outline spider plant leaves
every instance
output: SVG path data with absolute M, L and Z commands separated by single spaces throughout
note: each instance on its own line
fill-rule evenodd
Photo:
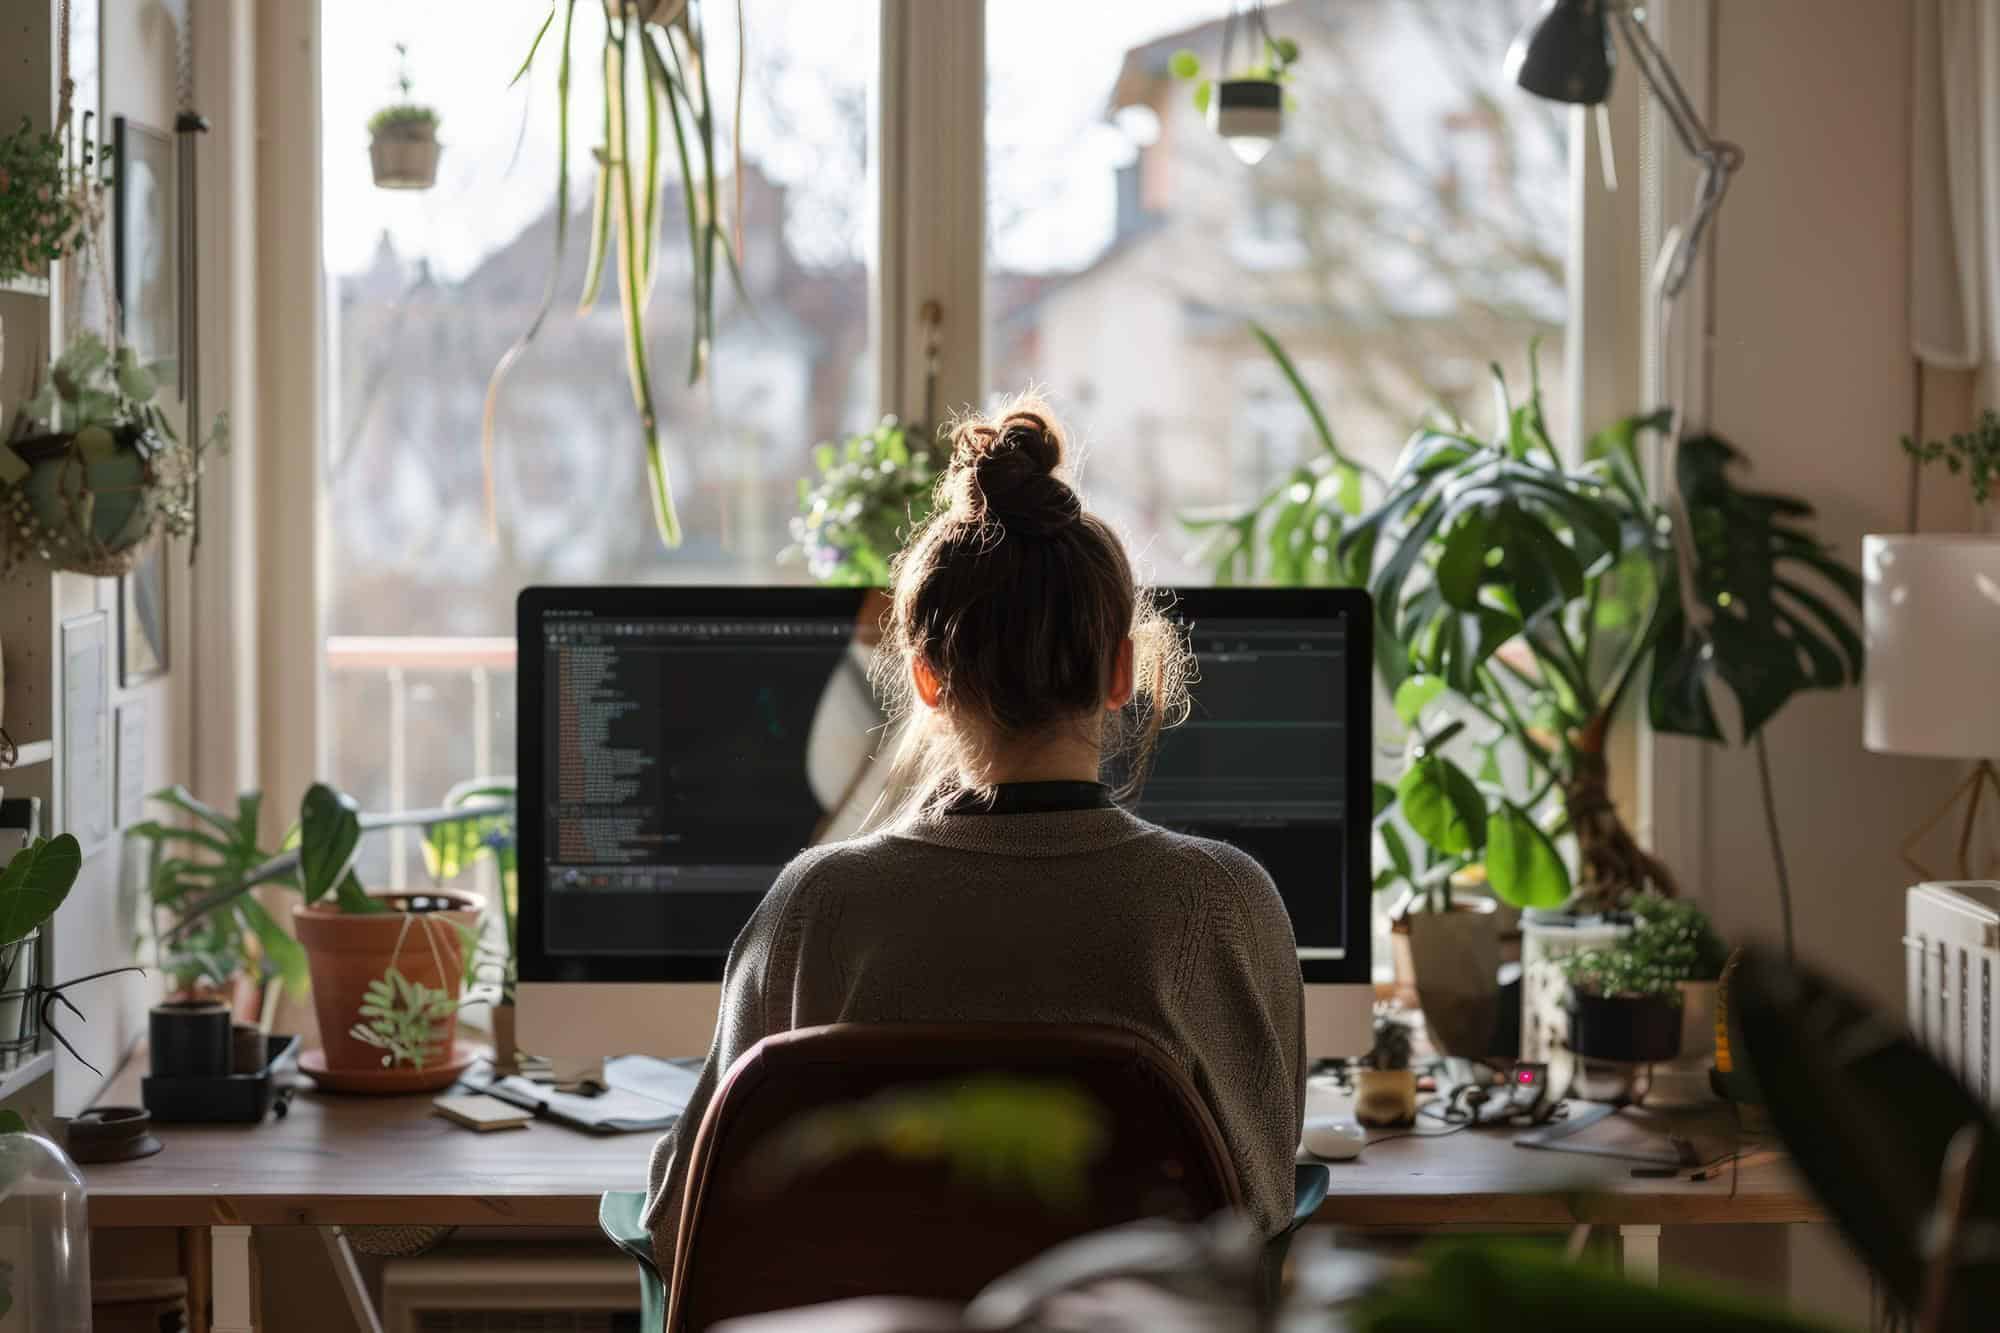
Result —
M 69 833 L 52 839 L 40 838 L 15 853 L 0 873 L 0 947 L 15 944 L 49 920 L 68 895 L 80 871 L 82 857 L 79 842 Z
M 1551 839 L 1521 806 L 1502 799 L 1489 816 L 1483 860 L 1488 881 L 1497 896 L 1516 908 L 1560 909 L 1573 893 L 1569 870 Z
M 678 548 L 682 539 L 652 393 L 650 359 L 643 328 L 645 271 L 640 231 L 642 212 L 634 198 L 634 182 L 624 115 L 626 69 L 632 62 L 635 21 L 628 18 L 619 25 L 615 49 L 607 48 L 607 105 L 616 109 L 606 114 L 611 131 L 614 212 L 619 272 L 619 292 L 626 337 L 627 369 L 646 451 L 648 490 L 659 535 L 666 548 Z
M 299 852 L 304 902 L 314 904 L 339 887 L 343 908 L 347 907 L 345 888 L 357 853 L 361 831 L 359 810 L 352 798 L 324 783 L 316 783 L 308 790 L 301 804 Z
M 1713 706 L 1712 690 L 1719 687 L 1735 699 L 1740 737 L 1747 742 L 1799 692 L 1844 688 L 1861 678 L 1866 648 L 1852 621 L 1862 593 L 1861 577 L 1804 527 L 1813 514 L 1811 506 L 1790 497 L 1738 489 L 1729 474 L 1741 455 L 1723 440 L 1705 434 L 1682 441 L 1677 454 L 1677 473 L 1690 522 L 1695 602 L 1711 617 L 1705 629 L 1690 623 L 1683 604 L 1678 570 L 1670 566 L 1663 576 L 1657 654 L 1648 694 L 1652 723 L 1659 731 L 1721 741 L 1726 732 Z
M 1448 856 L 1477 851 L 1487 843 L 1488 824 L 1485 798 L 1469 776 L 1457 764 L 1439 754 L 1429 753 L 1416 760 L 1402 777 L 1397 788 L 1398 803 L 1407 824 L 1432 848 Z
M 562 6 L 558 3 L 551 5 L 550 11 L 536 32 L 525 58 L 509 83 L 510 88 L 519 83 L 527 74 L 532 66 L 540 46 L 552 24 L 558 8 Z
M 614 209 L 612 197 L 614 174 L 620 159 L 624 101 L 620 44 L 617 29 L 608 29 L 602 59 L 604 85 L 600 142 L 594 153 L 597 169 L 585 273 L 576 313 L 586 315 L 598 299 L 607 254 L 610 248 Z
M 557 176 L 554 215 L 554 254 L 537 310 L 528 327 L 503 355 L 489 379 L 482 412 L 481 443 L 488 535 L 497 533 L 496 458 L 496 429 L 500 389 L 510 371 L 538 334 L 554 304 L 558 292 L 561 264 L 566 253 L 570 190 L 569 165 L 570 120 L 569 103 L 574 15 L 578 0 L 559 0 L 564 16 L 557 80 Z M 542 39 L 539 33 L 521 70 L 525 74 Z

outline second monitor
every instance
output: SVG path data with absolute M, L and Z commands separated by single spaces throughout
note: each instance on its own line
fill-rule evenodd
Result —
M 529 588 L 519 599 L 520 1045 L 577 1066 L 629 1050 L 683 1056 L 707 1049 L 729 946 L 784 864 L 802 848 L 864 831 L 886 811 L 891 783 L 883 710 L 869 682 L 881 604 L 858 591 L 828 588 Z M 1316 1055 L 1353 1054 L 1369 1046 L 1370 617 L 1364 595 L 1342 590 L 1190 589 L 1162 595 L 1189 634 L 1199 667 L 1189 720 L 1165 733 L 1135 812 L 1165 826 L 1230 842 L 1253 854 L 1272 876 L 1291 916 L 1307 992 L 1309 1049 Z

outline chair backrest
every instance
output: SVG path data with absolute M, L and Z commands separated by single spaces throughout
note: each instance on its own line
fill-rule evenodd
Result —
M 726 1075 L 694 1139 L 671 1279 L 668 1328 L 695 1333 L 724 1318 L 862 1295 L 896 1295 L 965 1301 L 997 1277 L 1065 1239 L 1146 1216 L 1196 1220 L 1242 1204 L 1241 1187 L 1212 1114 L 1184 1072 L 1145 1037 L 1107 1026 L 1044 1024 L 870 1024 L 806 1028 L 766 1039 L 744 1055 Z M 835 1156 L 777 1185 L 772 1160 L 803 1116 L 901 1090 L 938 1089 L 988 1074 L 1064 1084 L 1088 1097 L 1104 1114 L 1108 1134 L 1088 1167 L 1083 1198 L 1067 1208 L 968 1175 L 937 1159 L 867 1149 Z

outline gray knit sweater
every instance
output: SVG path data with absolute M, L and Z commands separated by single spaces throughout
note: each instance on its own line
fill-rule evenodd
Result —
M 804 852 L 784 870 L 737 940 L 726 967 L 719 1024 L 695 1093 L 676 1129 L 661 1139 L 652 1156 L 647 1221 L 663 1263 L 672 1255 L 691 1143 L 722 1075 L 761 1038 L 793 1029 L 836 1022 L 1039 1021 L 1114 1025 L 1143 1034 L 1182 1064 L 1214 1113 L 1235 1163 L 1253 1219 L 1269 1235 L 1289 1223 L 1304 1103 L 1303 994 L 1289 917 L 1268 875 L 1252 858 L 1231 846 L 1172 833 L 1115 808 L 1019 814 L 949 814 Z

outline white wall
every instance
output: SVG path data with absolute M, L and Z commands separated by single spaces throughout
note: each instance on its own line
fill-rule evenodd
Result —
M 1896 439 L 1913 428 L 1916 378 L 1908 346 L 1907 277 L 1911 6 L 1882 0 L 1758 0 L 1715 5 L 1713 88 L 1716 130 L 1741 144 L 1748 156 L 1715 233 L 1711 426 L 1754 459 L 1756 484 L 1801 494 L 1820 508 L 1820 530 L 1858 568 L 1862 534 L 1903 528 L 1910 476 Z M 1900 841 L 1946 797 L 1960 773 L 1953 765 L 1873 756 L 1861 748 L 1861 695 L 1854 691 L 1796 701 L 1768 732 L 1779 807 L 1791 863 L 1800 955 L 1840 974 L 1891 1012 L 1902 1008 L 1902 891 L 1912 878 L 1897 858 Z M 1703 843 L 1682 859 L 1688 881 L 1730 935 L 1777 937 L 1777 901 L 1753 758 L 1748 751 L 1711 751 L 1697 805 Z M 1827 1228 L 1797 1228 L 1792 1255 L 1794 1300 L 1861 1325 L 1867 1320 L 1865 1279 L 1843 1261 Z M 1953 504 L 1927 491 L 1926 526 L 1951 526 Z M 1926 428 L 1951 427 L 1934 413 Z

